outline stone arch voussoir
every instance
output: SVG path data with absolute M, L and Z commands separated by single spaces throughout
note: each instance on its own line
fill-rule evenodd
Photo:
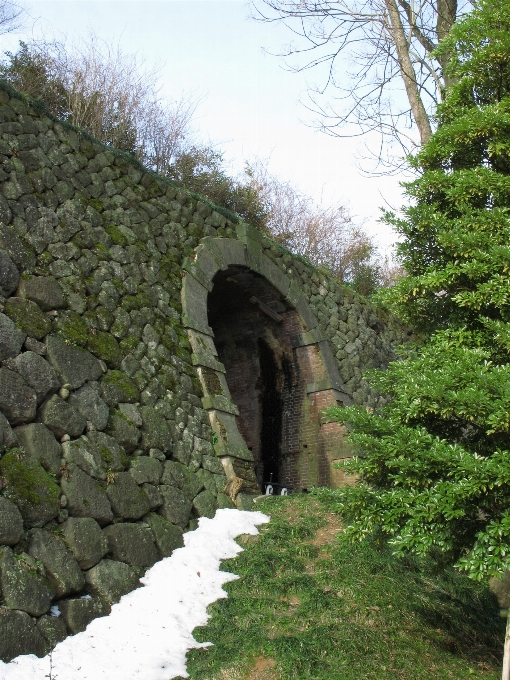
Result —
M 333 390 L 338 401 L 346 405 L 352 403 L 351 398 L 341 380 L 337 364 L 328 342 L 322 333 L 317 320 L 298 283 L 271 261 L 263 252 L 260 233 L 248 225 L 241 223 L 237 228 L 238 239 L 206 237 L 195 250 L 195 254 L 185 260 L 183 267 L 184 274 L 181 293 L 183 313 L 183 324 L 187 330 L 192 349 L 192 360 L 197 370 L 204 394 L 203 406 L 208 412 L 214 435 L 214 448 L 224 467 L 227 479 L 236 477 L 240 466 L 246 469 L 253 465 L 253 456 L 237 427 L 236 418 L 240 413 L 231 397 L 225 376 L 225 368 L 219 360 L 214 341 L 214 334 L 208 322 L 208 294 L 213 290 L 213 279 L 218 272 L 232 266 L 246 267 L 265 278 L 298 314 L 305 330 L 294 342 L 296 347 L 315 345 L 322 360 L 327 378 L 307 386 L 308 393 L 317 393 Z M 242 500 L 238 505 L 242 508 Z

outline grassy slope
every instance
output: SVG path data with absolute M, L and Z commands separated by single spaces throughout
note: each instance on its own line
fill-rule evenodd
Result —
M 222 569 L 239 575 L 240 579 L 226 585 L 229 597 L 210 606 L 211 618 L 207 626 L 195 630 L 196 639 L 215 643 L 211 648 L 192 651 L 188 657 L 188 671 L 192 680 L 346 680 L 398 678 L 425 679 L 473 677 L 495 680 L 499 678 L 504 624 L 500 619 L 496 601 L 486 589 L 451 571 L 438 576 L 411 562 L 404 563 L 369 543 L 352 546 L 341 542 L 341 519 L 314 497 L 298 496 L 265 499 L 258 507 L 273 518 L 256 540 L 248 536 L 243 543 L 246 549 L 238 558 L 224 562 Z

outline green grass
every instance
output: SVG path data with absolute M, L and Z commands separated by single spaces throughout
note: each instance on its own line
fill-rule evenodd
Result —
M 341 518 L 315 497 L 298 495 L 264 500 L 257 507 L 271 516 L 271 522 L 261 529 L 260 538 L 239 538 L 245 549 L 237 558 L 223 562 L 222 569 L 239 575 L 240 579 L 227 584 L 228 599 L 218 601 L 209 608 L 211 619 L 206 627 L 194 629 L 195 639 L 215 643 L 212 647 L 190 651 L 188 658 L 188 671 L 192 680 L 345 680 L 400 678 L 415 679 L 462 678 L 499 679 L 504 629 L 496 600 L 488 590 L 451 570 L 436 575 L 431 564 L 400 560 L 371 542 L 351 545 L 341 540 Z

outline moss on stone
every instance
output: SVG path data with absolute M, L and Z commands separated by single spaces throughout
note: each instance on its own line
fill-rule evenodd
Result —
M 106 373 L 102 379 L 102 384 L 105 389 L 112 388 L 123 397 L 116 400 L 119 402 L 124 402 L 133 403 L 138 401 L 140 394 L 137 386 L 124 372 L 117 370 L 111 370 Z
M 41 339 L 51 331 L 51 323 L 48 318 L 34 302 L 20 298 L 13 297 L 7 300 L 5 307 L 5 313 L 14 323 L 19 328 L 29 336 L 37 339 Z
M 142 291 L 139 291 L 138 295 L 132 295 L 124 296 L 121 304 L 122 308 L 129 312 L 130 311 L 136 310 L 140 309 L 144 307 L 152 308 L 153 306 L 149 296 Z
M 119 228 L 116 225 L 110 224 L 104 227 L 106 231 L 112 240 L 114 244 L 118 245 L 123 246 L 127 245 L 127 240 L 125 236 Z
M 26 455 L 22 448 L 14 448 L 4 455 L 0 461 L 0 475 L 5 481 L 4 495 L 18 506 L 24 519 L 30 524 L 44 523 L 58 515 L 60 495 L 60 488 L 55 482 L 44 470 L 38 461 L 34 458 Z
M 90 351 L 108 364 L 114 366 L 114 367 L 118 365 L 122 357 L 121 351 L 117 341 L 111 334 L 99 331 L 95 332 L 97 333 L 88 336 L 87 346 Z
M 119 345 L 121 352 L 124 357 L 133 352 L 137 347 L 139 342 L 137 338 L 133 336 L 130 336 L 120 341 Z
M 59 336 L 73 344 L 82 347 L 86 346 L 89 336 L 88 327 L 86 321 L 78 314 L 74 312 L 65 312 L 56 319 L 55 323 Z

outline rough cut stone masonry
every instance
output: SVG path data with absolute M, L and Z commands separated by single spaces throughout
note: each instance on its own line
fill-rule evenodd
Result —
M 111 605 L 135 586 L 144 570 L 182 544 L 182 531 L 193 527 L 198 516 L 212 516 L 218 507 L 248 507 L 267 480 L 299 490 L 318 484 L 341 484 L 344 480 L 330 463 L 349 455 L 340 426 L 321 422 L 321 410 L 333 402 L 373 405 L 377 397 L 360 378 L 365 367 L 384 366 L 407 333 L 399 324 L 318 270 L 267 239 L 234 216 L 144 170 L 127 157 L 54 120 L 6 87 L 0 90 L 0 491 L 0 658 L 8 660 L 22 653 L 44 654 L 67 635 L 83 630 L 89 621 L 108 612 Z M 49 614 L 55 604 L 62 615 Z

